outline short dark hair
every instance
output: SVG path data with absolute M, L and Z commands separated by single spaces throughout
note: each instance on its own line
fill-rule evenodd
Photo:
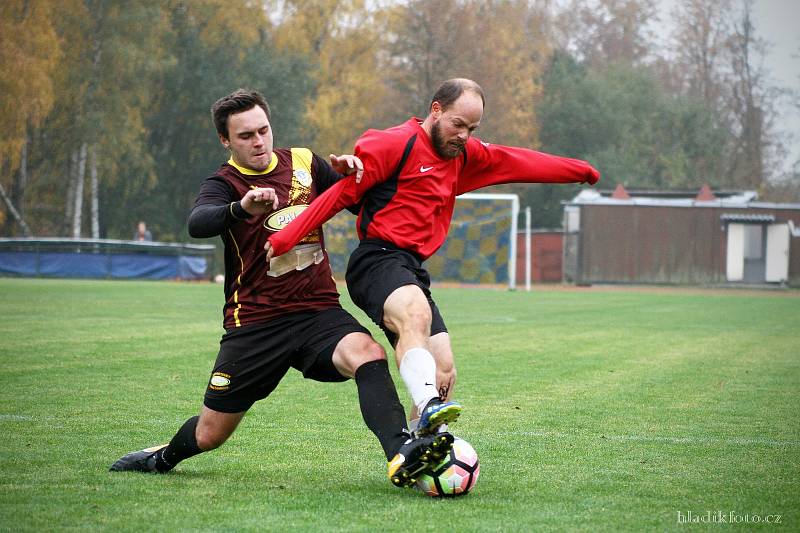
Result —
M 464 78 L 454 78 L 444 82 L 437 90 L 434 94 L 429 105 L 429 111 L 434 102 L 438 102 L 444 111 L 448 108 L 467 90 L 473 92 L 481 97 L 483 106 L 485 107 L 485 99 L 483 91 L 479 84 L 471 80 Z
M 264 111 L 268 119 L 270 119 L 270 109 L 264 97 L 258 92 L 254 90 L 238 89 L 232 93 L 216 101 L 211 108 L 212 118 L 216 129 L 219 134 L 227 139 L 229 135 L 227 121 L 230 115 L 247 111 L 257 106 L 261 107 Z

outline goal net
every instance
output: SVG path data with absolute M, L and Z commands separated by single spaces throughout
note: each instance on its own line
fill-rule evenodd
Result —
M 470 193 L 457 197 L 454 212 L 447 239 L 438 252 L 424 263 L 434 282 L 451 282 L 473 284 L 495 284 L 507 285 L 509 289 L 514 289 L 516 282 L 516 242 L 519 201 L 517 194 L 490 194 Z M 342 211 L 324 225 L 325 242 L 333 272 L 337 279 L 343 279 L 349 257 L 358 244 L 355 228 L 355 218 L 350 212 Z

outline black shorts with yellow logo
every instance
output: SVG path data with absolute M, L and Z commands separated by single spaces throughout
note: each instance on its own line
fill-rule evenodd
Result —
M 305 378 L 325 382 L 340 382 L 348 379 L 337 371 L 332 361 L 333 352 L 341 339 L 350 333 L 359 332 L 369 334 L 368 330 L 342 308 L 332 308 L 319 312 L 306 312 L 292 313 L 262 324 L 256 324 L 228 330 L 221 339 L 219 352 L 205 394 L 204 403 L 207 407 L 216 411 L 231 413 L 246 411 L 257 401 L 267 397 L 277 386 L 291 367 L 302 372 Z

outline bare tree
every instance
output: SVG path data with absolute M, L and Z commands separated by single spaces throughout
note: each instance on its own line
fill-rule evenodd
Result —
M 732 129 L 736 139 L 730 158 L 730 174 L 739 185 L 756 189 L 763 185 L 771 175 L 772 162 L 780 145 L 774 133 L 775 110 L 772 103 L 777 91 L 769 86 L 762 64 L 767 45 L 764 40 L 758 37 L 752 19 L 752 0 L 743 0 L 741 13 L 728 42 L 729 65 L 728 84 L 730 92 L 728 103 Z
M 99 202 L 98 160 L 97 159 L 97 148 L 94 144 L 89 150 L 89 164 L 90 180 L 91 202 L 91 232 L 92 238 L 96 239 L 100 238 Z
M 7 192 L 0 181 L 0 196 L 13 220 L 18 224 L 26 237 L 30 237 L 32 233 L 28 225 L 25 221 L 20 211 L 16 206 L 20 205 L 19 199 L 16 201 Z M 21 191 L 24 190 L 24 183 L 27 179 L 27 142 L 23 147 L 21 153 L 21 159 L 19 168 L 17 172 L 16 188 Z M 10 220 L 6 218 L 5 225 L 7 229 L 10 225 Z M 18 196 L 21 198 L 21 192 Z
M 393 121 L 402 119 L 410 111 L 421 115 L 427 110 L 428 100 L 441 82 L 457 73 L 464 73 L 472 56 L 462 51 L 474 49 L 476 42 L 470 42 L 470 30 L 474 25 L 474 10 L 465 8 L 464 2 L 457 0 L 441 0 L 434 2 L 423 0 L 412 0 L 408 5 L 395 7 L 390 14 L 392 32 L 387 37 L 390 84 L 394 97 L 404 100 L 400 110 L 386 119 Z M 460 31 L 451 31 L 455 27 Z
M 716 106 L 722 97 L 722 88 L 723 82 L 722 70 L 731 31 L 731 0 L 685 0 L 674 10 L 672 15 L 675 26 L 672 36 L 673 70 L 685 91 L 691 96 L 700 99 L 709 105 Z
M 719 179 L 730 186 L 757 189 L 764 186 L 784 149 L 775 131 L 776 112 L 774 104 L 781 92 L 771 85 L 762 65 L 768 44 L 758 36 L 752 17 L 752 0 L 684 0 L 672 14 L 676 28 L 672 35 L 673 62 L 669 70 L 672 78 L 681 92 L 702 102 L 716 113 L 717 121 L 728 131 L 729 139 L 725 151 L 717 156 L 724 159 L 725 173 Z
M 616 62 L 635 64 L 641 63 L 650 56 L 653 45 L 652 31 L 648 29 L 648 24 L 657 19 L 656 0 L 572 0 L 559 15 L 557 25 L 559 46 L 573 53 L 580 59 L 593 66 L 601 66 Z
M 77 160 L 77 171 L 74 178 L 75 190 L 72 224 L 72 238 L 81 238 L 82 220 L 85 174 L 87 155 L 87 145 L 84 141 L 81 145 Z

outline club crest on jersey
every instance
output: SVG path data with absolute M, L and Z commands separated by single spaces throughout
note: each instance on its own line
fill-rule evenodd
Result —
M 264 222 L 263 227 L 272 231 L 278 231 L 282 229 L 303 212 L 308 206 L 304 204 L 287 206 L 271 214 Z
M 312 176 L 307 170 L 303 169 L 294 169 L 293 172 L 293 177 L 298 181 L 300 185 L 307 188 L 311 186 L 312 180 Z

